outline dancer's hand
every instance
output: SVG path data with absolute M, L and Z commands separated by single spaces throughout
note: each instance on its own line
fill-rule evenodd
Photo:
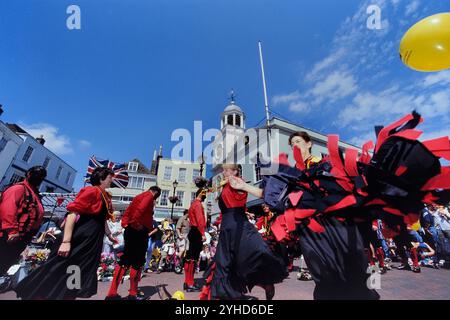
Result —
M 62 243 L 58 251 L 58 255 L 62 257 L 68 257 L 69 254 L 71 249 L 71 245 L 70 242 L 66 242 L 68 243 Z
M 9 244 L 13 244 L 18 242 L 20 238 L 19 234 L 17 233 L 12 234 L 8 235 L 7 243 Z
M 236 177 L 231 176 L 231 177 L 228 178 L 230 184 L 233 189 L 241 190 L 245 190 L 247 184 L 241 179 Z

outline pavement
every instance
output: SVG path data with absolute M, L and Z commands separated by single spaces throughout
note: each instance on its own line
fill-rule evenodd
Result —
M 380 276 L 379 287 L 377 291 L 380 295 L 382 300 L 450 300 L 450 269 L 435 269 L 422 267 L 422 273 L 414 273 L 410 271 L 393 269 Z M 153 273 L 147 274 L 143 277 L 140 283 L 140 289 L 145 293 L 149 300 L 160 300 L 158 293 L 158 286 L 165 286 L 168 292 L 172 293 L 178 290 L 182 290 L 184 275 L 164 272 L 160 274 Z M 287 279 L 280 284 L 276 284 L 276 293 L 273 300 L 311 300 L 313 296 L 314 285 L 314 281 L 300 281 L 296 279 L 297 270 L 294 270 Z M 99 282 L 98 290 L 98 294 L 90 298 L 92 300 L 103 300 L 109 288 L 110 282 Z M 255 287 L 249 295 L 256 297 L 261 300 L 265 300 L 265 294 L 263 289 Z M 129 284 L 128 280 L 123 282 L 118 291 L 121 296 L 126 297 Z M 0 294 L 0 300 L 16 300 L 14 291 Z M 198 300 L 198 293 L 185 293 L 185 300 Z M 196 281 L 201 281 L 202 273 L 196 273 Z

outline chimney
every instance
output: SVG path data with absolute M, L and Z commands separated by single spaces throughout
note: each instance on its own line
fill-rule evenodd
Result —
M 157 156 L 155 168 L 155 173 L 157 176 L 158 172 L 160 159 L 163 157 L 162 154 L 162 145 L 160 145 L 159 151 L 159 155 Z
M 42 145 L 44 145 L 46 141 L 43 137 L 43 135 L 40 135 L 37 139 L 36 137 L 36 141 Z

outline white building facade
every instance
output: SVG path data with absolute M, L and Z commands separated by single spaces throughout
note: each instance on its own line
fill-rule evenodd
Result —
M 58 156 L 45 147 L 45 141 L 43 137 L 35 138 L 18 126 L 14 124 L 5 124 L 9 132 L 2 137 L 11 137 L 16 136 L 8 141 L 4 150 L 0 152 L 0 156 L 2 167 L 6 166 L 8 167 L 2 176 L 0 182 L 0 189 L 8 185 L 15 183 L 24 179 L 26 171 L 30 168 L 34 166 L 40 165 L 45 167 L 47 171 L 47 176 L 40 187 L 40 192 L 57 193 L 68 193 L 73 192 L 73 185 L 77 171 Z M 16 148 L 17 141 L 21 144 Z M 14 157 L 10 157 L 15 152 Z

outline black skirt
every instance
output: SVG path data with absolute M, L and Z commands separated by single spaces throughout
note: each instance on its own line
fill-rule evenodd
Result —
M 215 267 L 210 289 L 212 298 L 225 299 L 239 299 L 256 285 L 267 285 L 281 282 L 288 276 L 287 267 L 282 258 L 275 255 L 254 226 L 247 219 L 244 208 L 227 208 L 221 211 L 223 213 L 218 244 L 214 259 Z
M 324 227 L 325 231 L 321 233 L 314 232 L 305 225 L 301 224 L 298 229 L 300 237 L 300 244 L 305 261 L 316 285 L 314 292 L 314 299 L 362 299 L 366 300 L 379 299 L 377 292 L 368 286 L 368 281 L 371 274 L 368 269 L 368 261 L 364 251 L 364 243 L 356 224 L 351 220 L 343 222 L 331 216 L 323 216 L 315 218 Z
M 32 272 L 18 284 L 15 290 L 18 297 L 26 300 L 33 299 L 45 299 L 56 300 L 82 298 L 89 298 L 97 293 L 97 271 L 100 262 L 105 231 L 105 212 L 98 215 L 81 215 L 73 230 L 70 253 L 68 257 L 62 257 L 58 255 L 58 251 L 62 238 L 58 242 L 47 261 L 40 267 Z

